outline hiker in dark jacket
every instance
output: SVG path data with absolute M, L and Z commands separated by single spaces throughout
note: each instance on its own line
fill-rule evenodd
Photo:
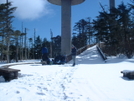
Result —
M 75 62 L 77 53 L 77 50 L 75 46 L 73 45 L 72 44 L 71 56 L 72 54 L 73 65 L 71 66 L 75 66 Z
M 50 62 L 50 60 L 48 56 L 48 51 L 47 47 L 43 47 L 42 50 L 42 61 L 46 61 L 48 65 Z

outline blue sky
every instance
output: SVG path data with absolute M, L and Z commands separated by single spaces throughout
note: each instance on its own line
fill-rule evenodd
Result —
M 36 36 L 40 35 L 39 36 L 43 39 L 44 38 L 48 38 L 46 39 L 50 40 L 50 29 L 52 30 L 53 34 L 53 36 L 61 35 L 61 6 L 51 4 L 46 0 L 10 0 L 8 1 L 12 1 L 13 6 L 18 7 L 14 14 L 15 18 L 13 20 L 13 24 L 14 30 L 18 30 L 22 31 L 22 22 L 23 24 L 23 31 L 24 33 L 24 28 L 27 28 L 27 38 L 33 38 L 34 36 L 34 27 L 36 30 Z M 97 12 L 102 11 L 102 10 L 99 4 L 99 2 L 107 9 L 109 9 L 109 0 L 85 0 L 85 2 L 81 3 L 82 4 L 72 6 L 72 30 L 73 32 L 73 27 L 75 24 L 77 22 L 82 19 L 85 19 L 89 17 L 92 19 L 95 19 L 96 15 L 97 17 L 99 13 Z M 130 3 L 130 0 L 115 0 L 116 4 L 116 7 L 123 1 L 125 4 Z M 2 3 L 6 2 L 6 0 L 0 0 L 0 3 Z

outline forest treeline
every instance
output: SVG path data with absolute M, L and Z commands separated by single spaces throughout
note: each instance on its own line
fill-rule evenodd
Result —
M 74 31 L 77 31 L 74 33 L 73 41 L 74 45 L 75 43 L 77 47 L 81 47 L 87 44 L 96 43 L 94 42 L 103 44 L 103 47 L 101 47 L 104 53 L 109 56 L 114 55 L 123 54 L 129 58 L 130 58 L 133 56 L 134 52 L 134 0 L 132 0 L 132 3 L 130 4 L 125 5 L 123 2 L 116 8 L 109 9 L 105 9 L 101 4 L 100 6 L 102 7 L 102 11 L 100 11 L 98 17 L 97 15 L 95 20 L 94 18 L 91 22 L 90 18 L 78 20 L 80 21 L 76 23 L 74 27 Z
M 86 19 L 82 19 L 75 23 L 74 27 L 73 28 L 72 38 L 72 42 L 78 49 L 82 47 L 90 44 L 99 43 L 103 43 L 103 47 L 101 47 L 104 52 L 108 55 L 114 55 L 123 54 L 130 58 L 133 56 L 134 52 L 134 0 L 132 0 L 132 2 L 131 3 L 126 5 L 122 2 L 117 8 L 107 9 L 106 9 L 101 5 L 102 10 L 100 11 L 98 16 L 96 16 L 96 18 L 92 20 L 88 16 Z M 25 31 L 26 32 L 22 32 L 19 30 L 14 30 L 12 24 L 15 17 L 14 15 L 13 17 L 13 12 L 18 8 L 14 7 L 13 7 L 11 2 L 7 2 L 7 3 L 0 4 L 0 60 L 7 60 L 8 64 L 13 59 L 17 62 L 19 61 L 17 60 L 30 59 L 40 59 L 42 54 L 41 55 L 41 50 L 44 46 L 48 47 L 50 54 L 51 57 L 53 57 L 60 52 L 61 36 L 59 35 L 55 37 L 51 37 L 51 41 L 49 41 L 45 38 L 43 39 L 38 36 L 34 38 L 26 38 L 28 33 Z

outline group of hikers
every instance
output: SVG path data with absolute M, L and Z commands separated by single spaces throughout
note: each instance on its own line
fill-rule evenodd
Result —
M 42 65 L 47 64 L 62 64 L 66 63 L 66 56 L 65 55 L 61 55 L 60 53 L 56 55 L 56 57 L 54 59 L 50 60 L 49 55 L 49 53 L 47 47 L 43 47 L 42 50 Z M 71 54 L 73 62 L 73 65 L 71 66 L 75 66 L 75 60 L 77 52 L 77 50 L 75 46 L 73 45 L 72 44 Z

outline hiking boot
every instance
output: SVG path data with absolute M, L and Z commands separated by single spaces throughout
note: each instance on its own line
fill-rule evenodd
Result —
M 74 62 L 72 66 L 75 66 L 75 64 Z

